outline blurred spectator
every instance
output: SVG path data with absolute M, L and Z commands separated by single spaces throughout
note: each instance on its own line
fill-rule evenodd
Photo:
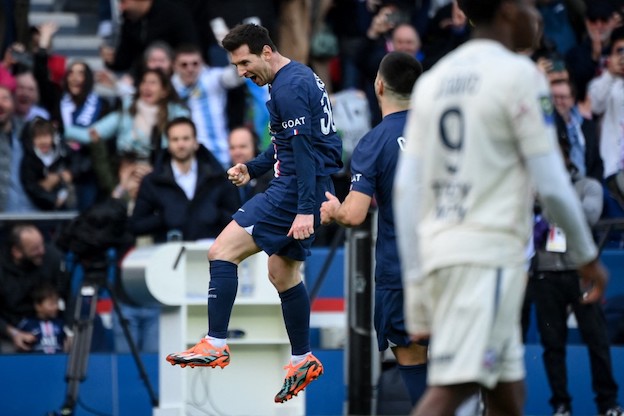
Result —
M 79 61 L 71 62 L 66 69 L 64 64 L 62 73 L 57 83 L 50 64 L 52 59 L 55 55 L 50 54 L 52 39 L 59 27 L 53 23 L 45 23 L 38 27 L 39 32 L 38 47 L 34 55 L 34 74 L 40 90 L 41 103 L 50 114 L 51 119 L 62 134 L 66 128 L 75 125 L 85 127 L 89 126 L 108 112 L 110 107 L 109 103 L 94 92 L 94 77 L 90 67 L 85 62 Z M 69 147 L 69 153 L 74 164 L 72 170 L 76 194 L 76 207 L 79 211 L 83 211 L 90 207 L 101 195 L 89 153 L 89 147 L 73 141 Z
M 14 96 L 15 110 L 15 114 L 18 122 L 24 124 L 38 117 L 45 119 L 49 119 L 50 115 L 47 110 L 38 105 L 39 101 L 39 88 L 32 71 L 26 71 L 16 75 L 16 88 Z
M 123 100 L 121 109 L 111 113 L 93 124 L 88 128 L 75 125 L 66 126 L 65 135 L 66 140 L 73 140 L 83 144 L 89 144 L 95 134 L 103 140 L 116 139 L 117 152 L 121 155 L 131 154 L 140 159 L 153 162 L 161 148 L 166 144 L 166 138 L 164 134 L 164 128 L 167 122 L 177 117 L 189 115 L 188 109 L 182 105 L 168 77 L 159 69 L 148 69 L 143 74 L 140 80 L 138 90 L 133 98 L 127 97 Z
M 97 94 L 94 90 L 94 75 L 91 69 L 85 62 L 77 61 L 69 65 L 64 76 L 62 86 L 62 95 L 57 104 L 57 113 L 60 114 L 61 126 L 62 131 L 69 130 L 72 126 L 86 128 L 91 126 L 110 111 L 110 103 Z M 95 203 L 103 193 L 103 186 L 98 183 L 91 154 L 90 145 L 73 142 L 69 146 L 73 165 L 74 181 L 77 196 L 76 207 L 81 213 Z
M 583 29 L 583 11 L 577 6 L 582 6 L 582 3 L 568 0 L 537 0 L 537 8 L 542 18 L 544 37 L 553 43 L 557 52 L 563 56 L 573 47 L 577 44 Z
M 239 77 L 234 66 L 222 67 L 210 67 L 204 64 L 201 53 L 198 47 L 193 45 L 184 45 L 176 50 L 174 64 L 174 75 L 171 81 L 179 95 L 190 108 L 192 117 L 197 129 L 197 138 L 200 144 L 204 145 L 219 161 L 224 169 L 230 168 L 227 138 L 228 132 L 228 123 L 226 111 L 227 95 L 227 90 L 240 86 L 244 83 L 244 78 Z
M 269 89 L 269 85 L 258 86 L 250 79 L 244 78 L 245 83 L 248 94 L 247 104 L 247 115 L 246 122 L 242 124 L 252 124 L 253 130 L 259 137 L 259 141 L 258 146 L 261 151 L 265 150 L 268 146 L 272 146 L 271 142 L 272 138 L 270 130 L 270 118 L 268 109 L 266 105 L 270 98 Z M 234 123 L 230 120 L 230 127 L 240 126 L 240 124 Z
M 281 54 L 291 59 L 304 64 L 308 63 L 310 47 L 311 15 L 311 2 L 307 0 L 283 0 L 279 2 L 279 19 L 277 47 Z M 314 1 L 324 1 L 322 0 L 311 0 Z
M 46 245 L 42 235 L 38 228 L 31 224 L 16 224 L 11 229 L 0 256 L 0 341 L 3 352 L 28 351 L 36 340 L 33 334 L 19 330 L 17 326 L 21 319 L 27 317 L 36 315 L 31 296 L 34 288 L 44 282 L 48 282 L 54 286 L 66 303 L 69 284 L 69 279 L 64 267 L 64 263 L 61 253 L 52 245 Z
M 173 74 L 173 69 L 174 53 L 170 45 L 162 41 L 156 41 L 148 46 L 144 53 L 144 63 L 145 69 L 161 69 L 167 76 L 171 77 Z
M 423 41 L 423 51 L 424 57 L 422 63 L 425 70 L 429 69 L 442 57 L 470 38 L 470 25 L 465 15 L 459 8 L 457 4 L 457 0 L 452 1 L 438 9 L 428 26 L 427 33 Z
M 224 171 L 213 155 L 198 143 L 194 124 L 188 117 L 171 120 L 166 131 L 168 138 L 168 151 L 155 167 L 153 172 L 144 177 L 140 185 L 135 207 L 130 218 L 129 226 L 136 236 L 150 234 L 157 243 L 172 240 L 192 241 L 209 238 L 215 238 L 231 220 L 231 216 L 240 205 L 234 189 L 227 179 Z
M 620 21 L 610 0 L 592 0 L 587 2 L 585 17 L 585 32 L 579 44 L 573 48 L 565 55 L 566 65 L 570 73 L 570 76 L 576 87 L 578 101 L 585 101 L 588 83 L 596 76 L 603 67 L 605 58 L 609 53 L 610 35 Z
M 531 59 L 535 61 L 538 68 L 547 78 L 551 86 L 554 82 L 563 81 L 569 81 L 570 79 L 569 73 L 565 62 L 562 55 L 557 51 L 554 43 L 545 37 L 542 28 L 540 27 L 534 50 L 525 52 L 530 53 Z
M 6 87 L 0 85 L 0 209 L 4 212 L 27 212 L 36 210 L 24 190 L 20 178 L 20 168 L 23 156 L 23 146 L 20 139 L 21 135 L 21 127 L 16 121 L 14 114 L 14 106 L 12 94 Z
M 330 95 L 334 90 L 332 79 L 330 72 L 330 64 L 333 59 L 337 57 L 340 51 L 337 37 L 327 16 L 333 5 L 333 0 L 311 0 L 311 7 L 310 45 L 309 56 L 309 65 L 324 83 L 327 91 Z
M 226 53 L 219 44 L 229 29 L 240 23 L 253 23 L 260 24 L 269 30 L 271 35 L 275 34 L 276 12 L 281 1 L 267 0 L 212 0 L 208 2 L 204 0 L 179 0 L 175 3 L 180 3 L 186 6 L 190 11 L 199 34 L 199 45 L 205 62 L 211 66 L 225 66 L 229 64 Z
M 370 22 L 368 20 L 369 15 L 366 11 L 365 4 L 357 0 L 342 0 L 340 1 L 335 1 L 332 8 L 328 14 L 328 19 L 332 24 L 334 33 L 338 37 L 339 47 L 338 65 L 332 66 L 332 78 L 336 91 L 353 88 L 359 88 L 360 84 L 360 72 L 357 64 L 358 54 L 366 41 L 364 34 Z
M 31 27 L 31 33 L 30 48 L 33 59 L 33 70 L 39 86 L 40 92 L 42 96 L 49 93 L 48 88 L 53 86 L 58 89 L 62 83 L 63 78 L 67 64 L 67 58 L 63 55 L 57 53 L 53 53 L 52 41 L 54 36 L 59 29 L 58 25 L 53 22 L 46 22 L 36 27 Z M 36 72 L 41 70 L 41 73 Z
M 392 36 L 391 39 L 393 50 L 407 53 L 417 58 L 423 58 L 420 56 L 421 48 L 421 40 L 419 35 L 415 28 L 410 24 L 404 23 L 396 26 L 392 32 Z
M 25 333 L 30 333 L 35 337 L 34 341 L 30 344 L 30 352 L 50 354 L 68 352 L 69 346 L 64 328 L 64 321 L 59 314 L 59 308 L 60 296 L 56 288 L 48 282 L 42 282 L 34 288 L 31 296 L 35 314 L 21 320 L 17 325 L 17 329 Z
M 590 118 L 585 117 L 580 111 L 576 103 L 575 91 L 570 81 L 566 80 L 561 80 L 550 84 L 553 101 L 556 111 L 556 122 L 559 141 L 570 144 L 569 157 L 579 176 L 593 178 L 602 184 L 603 178 L 603 164 L 599 149 L 597 124 Z
M 36 118 L 25 126 L 22 136 L 25 149 L 20 171 L 20 175 L 23 186 L 30 199 L 39 209 L 47 211 L 69 209 L 75 208 L 76 196 L 73 184 L 72 163 L 68 149 L 57 134 L 51 122 L 41 118 Z
M 366 34 L 367 42 L 359 52 L 358 62 L 363 79 L 363 88 L 369 103 L 372 126 L 381 122 L 381 114 L 373 86 L 379 64 L 388 51 L 397 51 L 409 53 L 415 56 L 420 48 L 420 37 L 414 28 L 408 22 L 409 17 L 393 4 L 382 6 L 373 18 Z M 394 31 L 398 29 L 395 37 Z
M 20 44 L 13 44 L 6 50 L 1 62 L 0 63 L 0 86 L 4 86 L 12 92 L 16 89 L 16 82 L 14 77 L 15 67 L 18 66 L 18 58 L 24 56 L 24 46 Z
M 173 73 L 173 60 L 174 56 L 173 51 L 167 43 L 162 41 L 155 41 L 148 46 L 143 55 L 143 60 L 141 70 L 152 69 L 159 69 L 163 71 L 167 77 L 171 77 Z M 135 81 L 131 75 L 127 73 L 118 78 L 112 71 L 106 70 L 101 70 L 96 72 L 96 79 L 99 85 L 112 89 L 117 96 L 122 97 L 136 93 L 135 85 Z
M 191 24 L 193 19 L 186 7 L 182 7 L 170 0 L 119 0 L 119 8 L 123 18 L 120 35 L 115 49 L 105 45 L 101 49 L 102 57 L 106 65 L 111 69 L 117 71 L 131 71 L 135 76 L 139 72 L 144 51 L 153 42 L 159 40 L 165 42 L 174 48 L 187 43 L 198 44 L 198 37 L 195 25 Z
M 112 0 L 98 0 L 98 25 L 97 36 L 105 39 L 110 38 L 114 35 L 117 28 L 113 19 Z
M 248 127 L 242 126 L 236 128 L 231 131 L 228 138 L 230 158 L 233 166 L 239 163 L 245 163 L 253 159 L 260 153 L 258 135 Z M 251 179 L 246 185 L 237 187 L 240 199 L 238 206 L 241 206 L 252 197 L 257 194 L 265 191 L 273 177 L 273 171 L 270 171 L 259 177 Z
M 622 120 L 624 120 L 624 26 L 612 31 L 611 40 L 611 52 L 607 60 L 606 70 L 598 77 L 591 81 L 588 88 L 593 113 L 601 116 L 600 153 L 604 163 L 604 173 L 607 187 L 614 198 L 624 207 L 624 133 L 622 129 Z
M 166 144 L 166 138 L 164 134 L 164 127 L 168 121 L 179 116 L 189 115 L 189 110 L 180 103 L 168 77 L 160 69 L 149 69 L 144 72 L 134 97 L 123 97 L 122 108 L 109 114 L 89 127 L 70 126 L 65 133 L 66 140 L 76 140 L 82 143 L 90 143 L 90 156 L 98 183 L 104 194 L 127 200 L 131 211 L 138 186 L 143 176 L 151 171 L 151 167 Z M 107 146 L 110 141 L 115 146 Z
M 32 71 L 37 84 L 39 95 L 40 103 L 51 116 L 47 117 L 59 125 L 61 124 L 59 109 L 59 102 L 61 98 L 61 86 L 65 70 L 65 57 L 57 55 L 52 55 L 50 51 L 52 43 L 52 39 L 58 30 L 58 26 L 54 23 L 49 22 L 43 24 L 37 28 L 32 28 L 34 38 L 32 41 L 32 54 L 33 60 Z M 52 65 L 49 64 L 55 59 L 52 57 L 58 57 L 62 62 L 62 69 L 59 74 L 54 73 L 51 68 L 59 63 Z
M 565 246 L 565 236 L 559 228 L 546 222 L 547 212 L 537 217 L 535 229 L 536 254 L 533 263 L 532 277 L 529 281 L 529 290 L 536 307 L 538 328 L 543 349 L 543 361 L 552 394 L 550 401 L 556 416 L 568 416 L 572 414 L 572 399 L 567 388 L 566 348 L 568 329 L 567 321 L 570 310 L 574 313 L 582 339 L 586 345 L 589 353 L 592 382 L 598 413 L 603 415 L 624 416 L 624 410 L 617 405 L 618 387 L 613 375 L 611 356 L 606 323 L 602 307 L 599 303 L 584 304 L 576 266 L 569 258 Z M 571 160 L 570 146 L 568 141 L 560 141 L 560 145 L 573 182 L 582 204 L 587 220 L 592 226 L 596 224 L 602 211 L 603 199 L 602 185 L 595 179 L 581 176 Z
M 16 42 L 26 44 L 28 39 L 28 15 L 30 8 L 30 0 L 10 0 L 10 1 L 0 1 L 0 56 L 3 56 L 9 46 Z

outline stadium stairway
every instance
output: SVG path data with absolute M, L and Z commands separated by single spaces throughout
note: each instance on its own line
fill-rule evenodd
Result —
M 47 22 L 54 22 L 60 27 L 53 40 L 51 53 L 65 56 L 68 63 L 74 60 L 83 60 L 94 70 L 101 69 L 103 65 L 99 55 L 99 50 L 102 40 L 97 34 L 99 21 L 97 11 L 98 1 L 59 0 L 30 0 L 29 22 L 31 26 L 37 26 Z

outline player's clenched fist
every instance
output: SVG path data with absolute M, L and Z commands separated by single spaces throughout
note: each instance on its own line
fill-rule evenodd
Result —
M 244 185 L 248 183 L 251 179 L 246 164 L 239 163 L 227 170 L 228 178 L 234 185 L 239 187 Z
M 340 206 L 340 202 L 334 195 L 329 192 L 326 192 L 325 195 L 328 199 L 328 200 L 322 203 L 320 210 L 321 220 L 321 224 L 326 225 L 331 223 L 335 219 L 334 215 L 336 211 Z

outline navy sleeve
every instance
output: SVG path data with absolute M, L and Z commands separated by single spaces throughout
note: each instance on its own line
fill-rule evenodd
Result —
M 274 153 L 274 146 L 271 145 L 262 153 L 252 160 L 244 164 L 247 166 L 251 179 L 261 176 L 269 170 L 271 169 L 275 162 Z
M 300 134 L 292 137 L 292 142 L 298 188 L 298 214 L 313 214 L 315 207 L 316 170 L 315 166 L 313 145 L 309 136 L 304 134 Z
M 354 150 L 351 161 L 351 190 L 360 192 L 372 197 L 376 189 L 377 165 L 378 154 L 374 147 L 370 146 L 370 133 L 362 138 Z

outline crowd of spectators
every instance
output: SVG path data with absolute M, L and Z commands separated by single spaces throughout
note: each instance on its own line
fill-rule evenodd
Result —
M 270 177 L 258 178 L 239 190 L 226 181 L 225 168 L 252 158 L 270 144 L 267 109 L 268 87 L 260 87 L 236 74 L 219 42 L 230 27 L 242 22 L 257 22 L 268 28 L 283 55 L 312 66 L 332 93 L 337 127 L 344 140 L 346 170 L 334 178 L 341 200 L 349 186 L 348 160 L 357 140 L 382 119 L 372 86 L 380 60 L 393 49 L 416 56 L 426 70 L 470 37 L 471 24 L 452 0 L 297 0 L 227 1 L 117 0 L 121 23 L 104 32 L 100 52 L 103 68 L 95 70 L 85 62 L 57 55 L 52 42 L 58 27 L 50 22 L 37 27 L 28 27 L 28 0 L 0 1 L 0 209 L 1 213 L 75 210 L 82 212 L 111 197 L 127 203 L 128 226 L 139 244 L 146 235 L 150 243 L 179 239 L 193 240 L 217 236 L 239 204 L 267 187 Z M 526 51 L 550 79 L 559 141 L 567 147 L 573 180 L 580 183 L 590 177 L 601 195 L 598 218 L 624 216 L 624 56 L 623 0 L 536 0 L 542 17 L 542 35 L 532 51 Z M 40 305 L 55 297 L 55 291 L 31 281 L 8 301 L 4 283 L 0 289 L 0 333 L 5 349 L 62 351 L 63 335 L 51 326 L 58 338 L 55 348 L 35 349 L 37 340 L 23 335 L 22 319 L 43 319 L 57 325 L 55 313 L 39 313 Z M 28 269 L 20 274 L 35 280 L 40 253 L 19 261 L 20 237 L 32 234 L 33 226 L 1 227 L 6 241 L 1 281 L 14 278 L 4 270 Z M 67 301 L 66 286 L 53 277 L 60 299 Z M 320 234 L 316 244 L 328 243 L 328 236 Z M 58 60 L 66 63 L 59 72 Z

